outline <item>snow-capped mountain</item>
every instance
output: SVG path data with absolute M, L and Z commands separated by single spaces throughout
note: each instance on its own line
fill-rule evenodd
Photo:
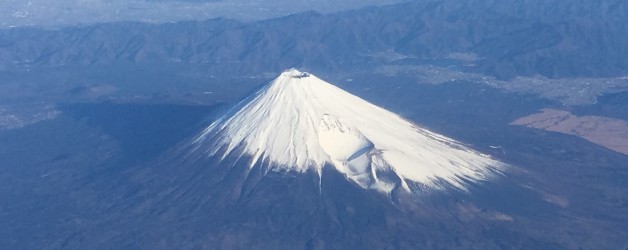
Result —
M 346 178 L 366 189 L 373 189 L 386 193 L 399 189 L 410 192 L 421 187 L 436 189 L 452 186 L 464 190 L 466 182 L 485 180 L 503 168 L 502 164 L 488 156 L 475 151 L 448 137 L 423 129 L 393 113 L 370 103 L 308 73 L 290 69 L 235 107 L 231 111 L 208 126 L 194 141 L 194 150 L 201 155 L 225 158 L 230 155 L 250 157 L 249 170 L 258 164 L 268 171 L 289 171 L 304 172 L 311 169 L 321 174 L 323 168 L 329 166 L 344 174 Z

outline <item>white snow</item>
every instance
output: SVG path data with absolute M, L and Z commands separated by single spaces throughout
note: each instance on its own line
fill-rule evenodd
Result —
M 373 145 L 357 128 L 353 128 L 342 122 L 337 118 L 327 114 L 323 116 L 318 129 L 319 143 L 323 150 L 332 160 L 343 161 L 349 161 L 357 152 L 365 152 L 371 149 Z
M 240 152 L 251 157 L 250 168 L 259 162 L 268 165 L 271 170 L 304 172 L 310 169 L 320 172 L 325 165 L 334 167 L 348 178 L 364 188 L 374 189 L 389 193 L 397 184 L 411 192 L 408 182 L 435 188 L 450 186 L 465 190 L 464 183 L 485 180 L 501 168 L 502 164 L 488 156 L 475 151 L 454 140 L 421 128 L 393 113 L 372 104 L 310 74 L 291 69 L 286 71 L 258 92 L 243 101 L 230 112 L 210 125 L 195 140 L 198 150 L 206 150 L 206 154 L 213 155 L 224 151 L 223 158 L 234 152 Z M 398 177 L 396 181 L 389 178 L 390 174 Z

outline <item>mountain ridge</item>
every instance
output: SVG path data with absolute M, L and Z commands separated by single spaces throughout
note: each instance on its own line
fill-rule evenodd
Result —
M 368 62 L 378 64 L 390 62 L 372 57 L 373 53 L 386 53 L 392 51 L 410 58 L 446 58 L 453 53 L 475 53 L 479 59 L 469 70 L 505 78 L 521 75 L 529 76 L 538 74 L 553 78 L 581 76 L 599 77 L 624 75 L 628 66 L 628 60 L 620 55 L 628 53 L 628 45 L 622 42 L 628 31 L 623 24 L 628 17 L 625 4 L 621 1 L 605 0 L 593 3 L 557 1 L 547 1 L 540 5 L 535 1 L 485 3 L 481 1 L 423 1 L 330 14 L 305 13 L 264 21 L 245 23 L 224 19 L 218 19 L 202 22 L 186 22 L 156 25 L 136 23 L 97 24 L 81 28 L 66 28 L 54 31 L 26 28 L 0 30 L 0 59 L 2 68 L 23 67 L 55 67 L 73 65 L 106 65 L 121 62 L 142 63 L 189 63 L 213 65 L 226 64 L 236 65 L 244 72 L 276 71 L 294 66 L 320 71 L 325 70 L 340 71 L 345 67 Z M 539 11 L 550 8 L 553 12 Z

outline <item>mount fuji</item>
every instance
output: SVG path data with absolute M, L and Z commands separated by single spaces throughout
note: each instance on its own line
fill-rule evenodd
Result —
M 322 179 L 322 169 L 329 166 L 341 173 L 350 181 L 365 189 L 372 189 L 384 193 L 442 189 L 448 187 L 465 190 L 465 184 L 485 180 L 501 172 L 505 166 L 491 157 L 473 150 L 452 139 L 420 127 L 393 113 L 368 102 L 316 77 L 312 74 L 292 69 L 284 71 L 281 75 L 254 94 L 241 102 L 206 128 L 193 142 L 194 157 L 219 157 L 222 161 L 228 157 L 235 157 L 237 163 L 244 156 L 249 158 L 247 172 L 259 165 L 266 175 L 269 171 L 303 173 L 309 170 L 316 171 Z
M 134 158 L 119 158 L 90 169 L 75 169 L 73 161 L 60 159 L 50 170 L 32 173 L 36 181 L 17 178 L 5 186 L 6 204 L 0 211 L 5 226 L 0 228 L 0 239 L 8 249 L 34 248 L 39 249 L 579 249 L 619 249 L 626 245 L 626 214 L 622 204 L 625 170 L 614 166 L 623 167 L 624 157 L 560 135 L 545 135 L 498 122 L 512 107 L 528 105 L 532 102 L 514 102 L 498 91 L 487 94 L 475 86 L 449 85 L 412 89 L 398 102 L 424 107 L 406 113 L 413 117 L 424 114 L 424 121 L 482 148 L 492 145 L 504 146 L 499 150 L 488 151 L 499 157 L 499 161 L 451 138 L 433 132 L 305 72 L 289 69 L 223 114 L 219 106 L 169 109 L 160 106 L 155 108 L 127 108 L 117 111 L 119 107 L 75 108 L 96 118 L 78 114 L 68 127 L 67 138 L 72 138 L 74 123 L 94 122 L 94 129 L 79 127 L 85 135 L 102 135 L 76 146 L 91 145 L 113 149 L 116 141 L 94 131 L 102 129 L 127 140 L 120 142 Z M 474 93 L 476 99 L 492 99 L 481 105 L 472 99 L 441 109 L 451 99 L 464 97 Z M 159 151 L 144 158 L 145 153 L 135 148 L 162 146 Z M 420 111 L 431 108 L 450 114 L 435 117 Z M 476 119 L 488 117 L 471 112 L 476 111 L 496 116 L 479 124 Z M 13 192 L 12 185 L 28 185 L 27 191 Z M 195 116 L 173 130 L 168 123 L 179 122 Z M 36 199 L 23 199 L 24 194 L 43 196 Z M 488 105 L 507 108 L 495 113 Z M 444 116 L 464 115 L 470 116 L 447 120 Z M 131 123 L 133 127 L 114 128 L 124 122 Z M 167 138 L 174 131 L 178 133 L 177 140 Z M 40 132 L 26 138 L 46 137 Z M 96 151 L 98 157 L 111 151 Z M 49 150 L 51 158 L 60 151 Z M 3 180 L 12 180 L 12 176 L 5 174 Z M 391 86 L 407 86 L 393 81 Z M 456 129 L 445 127 L 450 121 Z M 56 122 L 69 122 L 67 117 Z

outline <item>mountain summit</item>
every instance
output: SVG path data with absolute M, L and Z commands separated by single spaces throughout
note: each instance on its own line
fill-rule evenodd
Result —
M 388 193 L 398 189 L 410 191 L 426 188 L 442 188 L 450 186 L 465 190 L 464 183 L 484 180 L 501 168 L 502 164 L 488 156 L 475 151 L 454 140 L 419 127 L 395 114 L 349 93 L 308 73 L 290 69 L 251 96 L 245 99 L 225 115 L 211 124 L 194 141 L 195 149 L 204 155 L 225 158 L 230 155 L 250 157 L 249 170 L 259 164 L 266 171 L 289 171 L 304 172 L 312 169 L 320 174 L 325 166 L 333 167 L 362 188 Z

